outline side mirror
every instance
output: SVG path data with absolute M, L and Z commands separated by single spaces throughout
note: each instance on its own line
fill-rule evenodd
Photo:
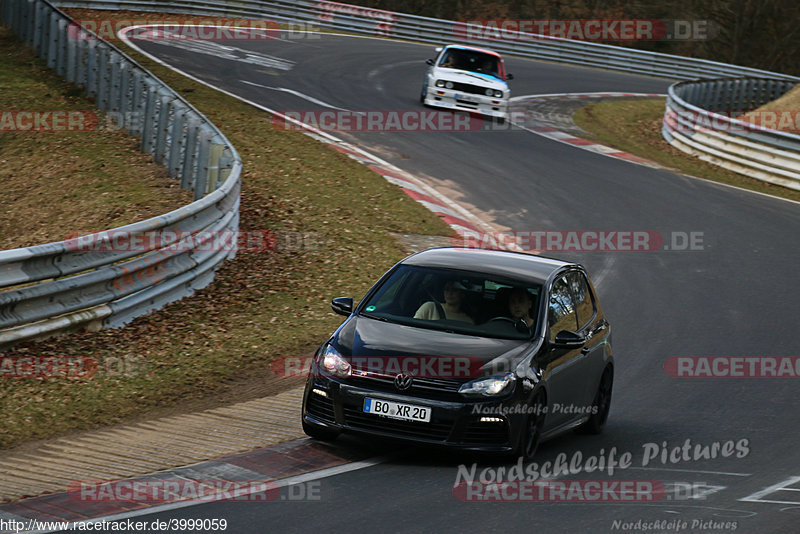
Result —
M 556 334 L 553 344 L 556 348 L 573 349 L 579 348 L 586 344 L 586 338 L 582 335 L 572 331 L 562 330 Z
M 507 80 L 513 80 L 514 78 L 513 74 L 509 73 L 508 73 L 506 77 Z
M 424 62 L 428 65 L 433 66 L 434 64 L 434 60 L 430 58 L 429 58 Z
M 349 316 L 353 310 L 353 306 L 354 302 L 352 297 L 336 297 L 331 302 L 331 307 L 334 312 L 341 315 L 345 316 Z

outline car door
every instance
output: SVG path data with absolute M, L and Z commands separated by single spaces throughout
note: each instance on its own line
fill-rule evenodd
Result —
M 575 406 L 584 402 L 585 394 L 585 372 L 580 364 L 584 356 L 580 348 L 559 348 L 554 346 L 553 342 L 558 332 L 565 330 L 575 332 L 578 328 L 577 312 L 573 295 L 568 278 L 568 274 L 563 274 L 553 283 L 548 302 L 548 342 L 543 354 L 536 359 L 539 366 L 548 385 L 548 412 L 546 420 L 548 428 L 554 428 L 564 425 L 574 418 Z
M 596 299 L 588 283 L 585 273 L 576 270 L 568 273 L 567 278 L 575 303 L 578 325 L 578 333 L 586 338 L 586 343 L 581 350 L 581 360 L 579 365 L 582 374 L 581 381 L 583 385 L 582 395 L 579 401 L 579 405 L 589 408 L 594 399 L 601 375 L 605 367 L 604 346 L 606 322 L 599 310 Z

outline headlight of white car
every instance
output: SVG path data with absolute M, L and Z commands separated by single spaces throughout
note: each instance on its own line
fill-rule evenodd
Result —
M 505 392 L 512 387 L 516 379 L 513 373 L 508 373 L 500 375 L 496 375 L 476 380 L 463 384 L 459 389 L 459 393 L 467 395 L 494 396 Z
M 436 87 L 444 87 L 445 83 L 445 81 L 443 80 L 437 80 L 435 83 Z
M 498 98 L 502 98 L 503 96 L 503 92 L 499 90 L 494 90 L 494 97 Z

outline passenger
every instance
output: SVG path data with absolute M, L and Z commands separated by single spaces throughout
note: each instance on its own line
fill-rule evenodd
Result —
M 533 326 L 534 320 L 531 315 L 531 308 L 533 305 L 533 297 L 527 290 L 521 287 L 515 287 L 509 295 L 508 300 L 509 315 L 515 320 L 523 320 L 528 327 Z
M 451 53 L 440 63 L 440 67 L 452 68 L 456 68 L 456 64 L 455 55 Z
M 478 71 L 495 76 L 498 76 L 496 65 L 496 62 L 491 59 L 485 59 L 482 63 L 478 70 Z
M 439 320 L 443 319 L 466 322 L 474 325 L 473 319 L 464 311 L 464 306 L 465 302 L 464 293 L 466 289 L 461 283 L 455 280 L 449 280 L 444 287 L 444 303 L 440 303 L 433 301 L 425 302 L 417 311 L 414 316 L 415 319 L 434 320 Z M 441 317 L 443 311 L 445 317 Z

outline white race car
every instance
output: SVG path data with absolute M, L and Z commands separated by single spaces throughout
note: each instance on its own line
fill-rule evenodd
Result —
M 502 122 L 506 118 L 510 91 L 507 81 L 513 79 L 512 75 L 506 73 L 502 56 L 492 51 L 475 47 L 456 45 L 450 45 L 437 49 L 438 57 L 425 61 L 429 66 L 423 83 L 420 100 L 424 105 L 459 110 L 470 111 L 497 118 Z

